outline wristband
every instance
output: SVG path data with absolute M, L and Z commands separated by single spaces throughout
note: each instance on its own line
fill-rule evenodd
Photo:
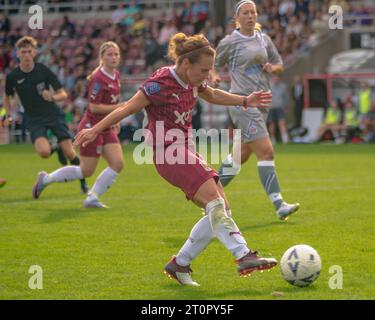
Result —
M 247 96 L 244 96 L 243 99 L 243 108 L 247 108 L 248 102 Z

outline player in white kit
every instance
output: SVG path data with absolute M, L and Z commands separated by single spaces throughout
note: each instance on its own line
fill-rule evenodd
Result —
M 221 40 L 217 48 L 215 67 L 217 68 L 227 65 L 231 82 L 230 93 L 246 96 L 252 92 L 261 90 L 270 91 L 270 78 L 272 74 L 277 74 L 283 72 L 283 62 L 277 50 L 269 36 L 258 30 L 257 25 L 257 15 L 256 4 L 252 1 L 243 0 L 237 4 L 235 10 L 235 16 L 238 28 Z M 286 220 L 288 216 L 299 209 L 299 204 L 288 204 L 283 200 L 275 170 L 274 155 L 273 147 L 266 126 L 266 121 L 269 111 L 268 109 L 250 108 L 245 110 L 240 106 L 229 108 L 230 117 L 236 128 L 241 129 L 241 143 L 235 143 L 232 152 L 223 162 L 219 171 L 220 180 L 223 186 L 227 185 L 239 171 L 240 165 L 248 160 L 253 152 L 257 158 L 259 177 L 268 196 L 275 208 L 277 217 L 282 220 Z M 211 81 L 217 85 L 221 79 L 215 71 L 211 75 Z

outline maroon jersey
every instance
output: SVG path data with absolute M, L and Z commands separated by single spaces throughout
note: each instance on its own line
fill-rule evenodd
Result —
M 185 141 L 191 138 L 192 116 L 192 111 L 196 104 L 196 100 L 199 92 L 205 90 L 205 85 L 202 85 L 198 88 L 185 83 L 178 77 L 173 67 L 163 67 L 151 75 L 143 84 L 140 89 L 150 101 L 150 105 L 145 108 L 148 118 L 148 124 L 147 128 L 152 133 L 153 139 L 153 145 L 168 145 L 174 142 L 173 135 L 168 135 L 168 130 L 175 129 L 179 129 L 184 135 Z M 159 125 L 164 129 L 164 139 L 169 141 L 155 141 L 156 137 L 156 126 Z M 163 123 L 157 124 L 157 121 Z M 146 138 L 148 142 L 152 141 Z
M 117 104 L 119 100 L 120 96 L 120 74 L 116 69 L 115 72 L 114 77 L 105 72 L 103 68 L 99 68 L 92 76 L 88 83 L 88 99 L 90 103 L 97 104 L 103 104 L 110 105 Z M 88 119 L 92 122 L 91 124 L 93 125 L 98 122 L 106 116 L 105 114 L 98 115 L 93 113 L 87 107 L 86 115 Z

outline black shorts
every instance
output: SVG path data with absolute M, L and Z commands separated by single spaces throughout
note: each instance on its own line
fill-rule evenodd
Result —
M 277 122 L 281 120 L 285 119 L 285 114 L 283 109 L 281 108 L 271 108 L 267 119 L 267 123 Z
M 63 115 L 61 115 L 52 120 L 46 123 L 28 118 L 27 121 L 27 128 L 29 131 L 33 145 L 37 138 L 44 137 L 48 139 L 47 132 L 50 129 L 52 133 L 56 137 L 58 142 L 60 142 L 68 139 L 72 139 L 72 136 L 69 130 Z

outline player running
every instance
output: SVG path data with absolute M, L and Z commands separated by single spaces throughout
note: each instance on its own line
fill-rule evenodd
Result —
M 174 67 L 164 67 L 158 70 L 145 81 L 138 92 L 128 102 L 120 104 L 118 108 L 93 127 L 79 132 L 75 141 L 75 145 L 87 146 L 93 141 L 107 128 L 124 118 L 145 108 L 148 116 L 148 129 L 149 135 L 145 137 L 153 145 L 154 153 L 154 162 L 156 169 L 161 176 L 171 184 L 181 189 L 189 200 L 193 201 L 198 207 L 204 208 L 206 214 L 193 228 L 189 238 L 178 253 L 165 267 L 165 274 L 184 285 L 199 285 L 191 278 L 190 264 L 206 247 L 211 241 L 216 236 L 234 256 L 238 265 L 237 269 L 240 275 L 247 275 L 256 270 L 270 269 L 277 264 L 276 259 L 259 257 L 256 252 L 250 250 L 240 231 L 231 216 L 230 208 L 219 180 L 217 173 L 202 160 L 199 154 L 195 152 L 194 143 L 190 134 L 192 118 L 192 112 L 198 96 L 211 103 L 226 105 L 243 105 L 243 107 L 269 107 L 272 98 L 271 94 L 263 91 L 255 92 L 246 97 L 238 95 L 234 95 L 221 90 L 209 88 L 205 83 L 214 62 L 215 51 L 203 35 L 197 35 L 189 37 L 182 33 L 178 33 L 171 38 L 169 46 L 169 57 L 177 63 Z M 178 164 L 171 164 L 168 147 L 172 145 L 171 136 L 178 134 L 183 135 L 176 154 L 183 155 Z M 157 133 L 160 128 L 165 134 L 159 138 Z
M 117 176 L 121 171 L 123 167 L 123 155 L 121 146 L 116 132 L 114 128 L 110 128 L 100 133 L 92 143 L 80 147 L 81 162 L 79 166 L 67 166 L 59 169 L 49 174 L 45 172 L 40 172 L 33 188 L 34 197 L 38 198 L 45 187 L 55 182 L 65 182 L 90 177 L 95 171 L 99 161 L 101 154 L 108 165 L 97 178 L 93 186 L 84 202 L 84 206 L 88 208 L 106 208 L 108 207 L 99 201 L 99 197 L 114 183 Z M 116 109 L 120 94 L 120 75 L 117 69 L 120 61 L 120 51 L 117 44 L 109 41 L 102 44 L 99 50 L 99 56 L 100 64 L 92 73 L 88 78 L 88 91 L 89 105 L 78 127 L 78 131 L 86 128 L 90 128 L 104 118 L 107 114 Z
M 245 0 L 238 3 L 235 9 L 235 18 L 239 28 L 221 40 L 217 48 L 217 54 L 215 64 L 216 69 L 228 64 L 231 85 L 230 92 L 245 96 L 259 90 L 270 91 L 270 75 L 280 73 L 284 70 L 282 60 L 270 37 L 258 30 L 256 4 L 252 1 Z M 299 209 L 299 203 L 288 204 L 283 199 L 275 170 L 274 151 L 266 126 L 266 120 L 269 113 L 269 109 L 259 108 L 251 108 L 244 110 L 240 105 L 229 109 L 229 115 L 235 127 L 241 130 L 241 143 L 235 143 L 231 154 L 223 161 L 219 171 L 220 181 L 224 187 L 239 173 L 240 165 L 247 161 L 253 152 L 257 158 L 259 178 L 269 198 L 275 207 L 277 217 L 282 220 L 286 220 L 288 216 Z M 222 80 L 214 70 L 211 75 L 211 81 L 216 85 Z
M 7 121 L 11 120 L 12 110 L 12 105 L 10 99 L 17 95 L 23 105 L 27 119 L 27 127 L 30 132 L 32 142 L 36 151 L 41 158 L 48 158 L 53 152 L 47 136 L 47 131 L 50 130 L 57 138 L 58 143 L 65 157 L 69 159 L 71 164 L 76 165 L 80 165 L 80 160 L 77 156 L 73 148 L 70 133 L 66 123 L 63 111 L 55 104 L 64 100 L 67 98 L 67 94 L 55 75 L 51 70 L 41 63 L 35 63 L 34 59 L 36 55 L 37 42 L 33 37 L 26 36 L 19 39 L 16 43 L 16 53 L 19 60 L 19 66 L 9 73 L 6 78 L 6 89 L 4 103 L 5 108 L 7 111 Z M 81 189 L 82 193 L 87 193 L 87 186 L 85 180 L 81 178 Z M 53 88 L 54 92 L 52 92 L 51 87 Z

